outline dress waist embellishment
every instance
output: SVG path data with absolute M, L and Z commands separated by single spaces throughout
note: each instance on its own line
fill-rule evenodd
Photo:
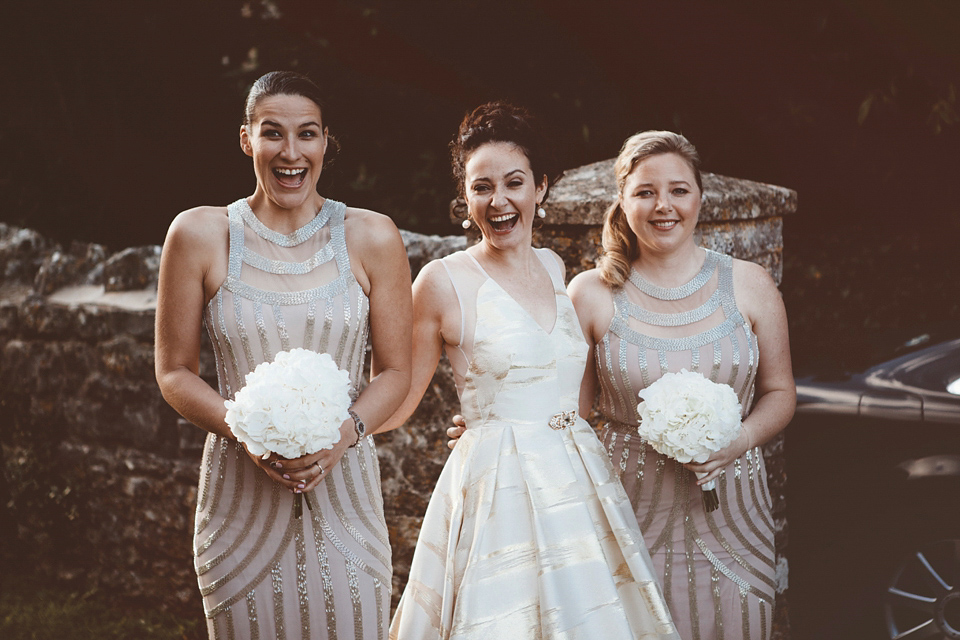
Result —
M 578 410 L 567 410 L 556 414 L 549 420 L 549 425 L 552 429 L 561 430 L 568 427 L 572 427 L 576 422 L 578 414 Z

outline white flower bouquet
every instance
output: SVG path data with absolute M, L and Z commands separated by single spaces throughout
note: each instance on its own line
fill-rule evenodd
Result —
M 741 428 L 741 406 L 734 390 L 728 385 L 712 382 L 700 374 L 683 369 L 677 373 L 667 373 L 638 394 L 642 401 L 637 406 L 640 418 L 638 432 L 655 450 L 684 464 L 691 462 L 703 463 L 714 453 L 730 445 L 737 437 Z M 701 485 L 705 509 L 709 512 L 720 506 L 714 480 Z
M 332 447 L 340 440 L 340 425 L 349 418 L 348 410 L 351 405 L 351 386 L 349 374 L 337 366 L 329 354 L 298 348 L 278 353 L 273 362 L 260 364 L 246 376 L 245 386 L 236 393 L 234 400 L 225 400 L 226 421 L 234 434 L 250 453 L 266 459 L 273 453 L 289 460 Z M 302 512 L 302 495 L 297 493 L 295 510 L 298 518 Z

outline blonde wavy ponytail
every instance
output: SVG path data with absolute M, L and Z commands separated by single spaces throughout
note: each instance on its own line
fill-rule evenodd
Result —
M 602 255 L 598 261 L 598 270 L 603 281 L 612 288 L 620 288 L 628 279 L 632 263 L 639 255 L 639 248 L 635 234 L 629 226 L 621 205 L 622 193 L 627 177 L 637 164 L 652 156 L 667 153 L 674 153 L 680 156 L 693 170 L 698 189 L 703 193 L 699 156 L 694 146 L 682 135 L 666 131 L 644 131 L 629 137 L 624 143 L 614 165 L 614 171 L 618 192 L 617 199 L 605 212 L 602 232 Z

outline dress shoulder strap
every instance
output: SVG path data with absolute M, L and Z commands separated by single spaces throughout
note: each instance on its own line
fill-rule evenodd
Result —
M 547 271 L 556 290 L 565 290 L 565 285 L 563 281 L 563 272 L 552 251 L 545 248 L 533 248 L 536 254 Z
M 440 259 L 440 263 L 443 267 L 452 285 L 457 298 L 460 320 L 460 333 L 457 345 L 462 345 L 464 336 L 464 324 L 463 320 L 464 316 L 464 306 L 460 288 L 457 284 L 457 280 L 451 270 L 447 256 Z
M 247 205 L 245 198 L 240 198 L 227 206 L 229 225 L 229 234 L 228 238 L 229 246 L 228 271 L 228 276 L 237 279 L 239 279 L 243 261 L 244 239 L 244 223 L 242 213 L 242 207 Z

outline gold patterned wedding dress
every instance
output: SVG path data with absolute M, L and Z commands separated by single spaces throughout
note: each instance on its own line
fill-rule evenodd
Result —
M 468 252 L 459 252 L 442 260 L 458 295 L 462 320 L 459 346 L 447 351 L 454 370 L 467 429 L 446 463 L 426 511 L 406 587 L 390 629 L 390 637 L 398 640 L 449 638 L 531 639 L 536 638 L 605 639 L 678 639 L 657 582 L 632 507 L 594 431 L 577 414 L 579 391 L 588 351 L 555 258 L 546 250 L 535 250 L 554 285 L 557 313 L 554 328 L 545 330 L 489 276 Z

